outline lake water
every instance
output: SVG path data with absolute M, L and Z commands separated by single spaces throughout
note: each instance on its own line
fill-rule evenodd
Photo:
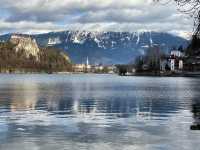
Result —
M 200 124 L 200 79 L 196 78 L 176 78 L 132 77 L 120 77 L 116 75 L 91 75 L 0 75 L 0 150 L 106 150 L 200 150 L 200 130 L 191 130 L 191 126 Z

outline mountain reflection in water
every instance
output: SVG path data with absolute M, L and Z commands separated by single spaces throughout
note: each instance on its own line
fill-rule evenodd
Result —
M 7 150 L 13 149 L 18 150 L 33 150 L 37 149 L 52 150 L 71 149 L 75 150 L 96 149 L 138 149 L 196 149 L 200 139 L 200 133 L 198 130 L 200 114 L 199 98 L 200 80 L 191 78 L 161 78 L 139 77 L 120 77 L 113 75 L 0 75 L 0 149 Z

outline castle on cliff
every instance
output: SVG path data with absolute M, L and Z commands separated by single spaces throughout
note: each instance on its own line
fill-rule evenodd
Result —
M 29 56 L 33 56 L 37 59 L 35 60 L 38 60 L 38 54 L 40 51 L 39 47 L 35 39 L 32 39 L 31 36 L 27 35 L 17 34 L 13 34 L 10 39 L 10 42 L 14 44 L 15 46 L 16 44 L 15 49 L 18 53 L 19 50 L 24 50 L 25 53 L 27 58 L 31 57 Z

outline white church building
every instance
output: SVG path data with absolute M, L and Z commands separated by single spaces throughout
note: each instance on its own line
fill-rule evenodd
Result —
M 169 70 L 173 72 L 182 71 L 184 66 L 183 57 L 184 59 L 184 53 L 178 50 L 172 50 L 170 53 L 170 55 L 161 60 L 161 71 L 168 71 L 166 70 L 170 71 Z

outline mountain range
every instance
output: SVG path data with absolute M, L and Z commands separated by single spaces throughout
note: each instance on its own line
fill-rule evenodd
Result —
M 54 32 L 42 34 L 30 35 L 36 40 L 40 47 L 49 47 L 58 48 L 63 50 L 68 53 L 69 56 L 73 63 L 85 63 L 88 57 L 91 64 L 123 64 L 132 62 L 138 55 L 143 55 L 149 47 L 155 45 L 159 45 L 162 50 L 167 54 L 172 48 L 181 46 L 186 47 L 189 42 L 185 39 L 171 34 L 158 32 L 130 32 L 132 33 L 126 32 L 98 32 L 76 31 L 64 31 L 62 32 Z M 1 35 L 0 38 L 1 41 L 5 41 L 10 38 L 11 34 Z

